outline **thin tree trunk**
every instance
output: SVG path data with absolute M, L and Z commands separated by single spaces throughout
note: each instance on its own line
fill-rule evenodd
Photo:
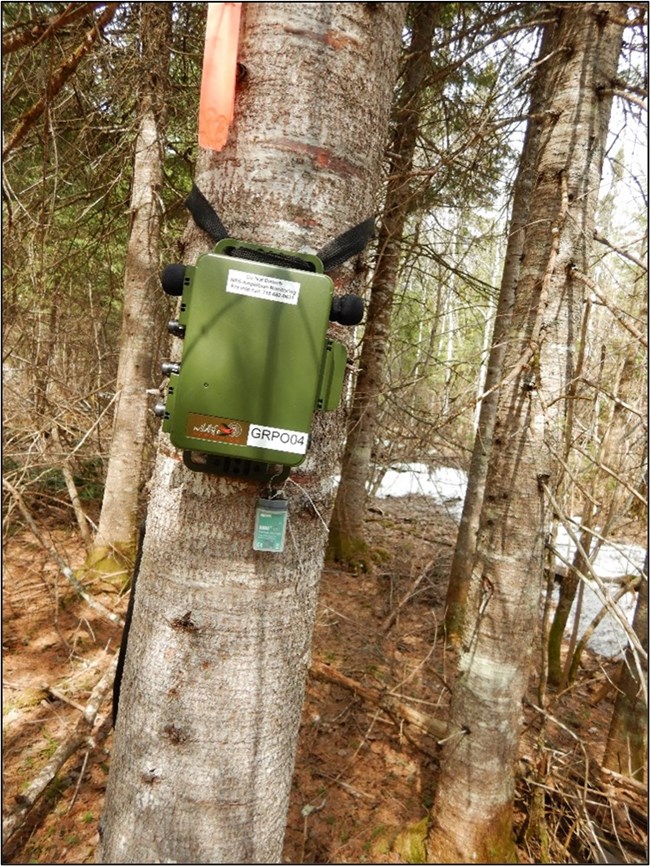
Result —
M 445 344 L 444 351 L 445 360 L 444 365 L 445 372 L 444 379 L 442 403 L 442 416 L 448 416 L 451 398 L 451 385 L 453 376 L 454 338 L 456 327 L 454 312 L 455 294 L 452 288 L 447 297 L 448 308 L 445 313 L 444 318 L 446 332 L 442 334 Z M 440 355 L 443 354 L 441 345 Z
M 477 404 L 474 416 L 474 435 L 476 436 L 478 431 L 482 398 L 483 394 L 486 389 L 486 381 L 490 349 L 492 341 L 493 331 L 493 319 L 496 314 L 496 300 L 490 295 L 487 300 L 487 306 L 484 313 L 484 322 L 483 341 L 481 353 L 481 360 L 478 374 L 477 391 Z M 495 285 L 499 274 L 494 273 L 492 279 Z
M 581 282 L 570 279 L 572 267 L 586 268 L 612 100 L 601 94 L 616 74 L 626 8 L 623 3 L 554 5 L 558 20 L 553 44 L 560 49 L 545 85 L 547 117 L 540 147 L 507 348 L 477 544 L 450 712 L 449 734 L 443 750 L 428 852 L 432 862 L 513 862 L 515 858 L 513 831 L 514 771 L 521 725 L 521 703 L 528 681 L 541 593 L 545 531 L 551 521 L 542 490 L 555 487 L 554 455 L 561 453 L 568 392 L 574 370 L 582 301 Z
M 553 687 L 565 688 L 570 670 L 578 670 L 572 660 L 573 646 L 569 646 L 569 653 L 563 670 L 561 659 L 561 651 L 565 628 L 579 587 L 579 573 L 587 573 L 586 563 L 579 550 L 575 550 L 573 567 L 568 571 L 560 586 L 558 602 L 549 632 L 548 645 L 548 680 Z M 638 386 L 632 375 L 635 365 L 635 347 L 631 347 L 628 351 L 619 373 L 617 382 L 613 389 L 615 399 L 611 419 L 606 428 L 600 444 L 598 459 L 599 467 L 621 464 L 621 456 L 625 453 L 626 421 L 629 416 L 623 405 L 634 395 Z M 613 519 L 622 516 L 626 509 L 621 502 L 621 495 L 625 490 L 618 484 L 611 493 L 605 514 L 602 506 L 595 512 L 590 500 L 586 502 L 581 523 L 585 530 L 581 535 L 581 544 L 589 555 L 592 538 L 591 530 L 597 521 L 601 522 L 601 533 L 606 535 Z M 572 412 L 570 407 L 571 419 L 567 425 L 567 451 L 569 447 L 572 425 Z M 594 489 L 597 485 L 598 477 L 591 482 Z M 576 613 L 575 625 L 579 624 Z M 595 553 L 590 556 L 593 562 Z M 583 330 L 587 331 L 585 321 Z
M 609 730 L 603 765 L 623 775 L 647 782 L 648 726 L 648 708 L 633 648 L 628 647 L 623 661 L 617 687 L 618 691 Z M 639 590 L 633 623 L 633 627 L 644 649 L 648 650 L 648 558 L 646 553 L 646 560 Z M 647 664 L 639 660 L 644 678 L 647 684 Z
M 503 376 L 503 366 L 513 307 L 519 279 L 535 175 L 536 160 L 545 124 L 542 114 L 548 65 L 544 59 L 552 49 L 553 31 L 546 29 L 537 62 L 541 62 L 532 84 L 528 123 L 516 180 L 514 185 L 512 207 L 501 285 L 493 329 L 492 342 L 480 405 L 478 424 L 468 476 L 468 482 L 450 574 L 446 600 L 445 625 L 448 640 L 456 641 L 461 631 L 469 584 L 475 557 L 478 529 L 494 432 L 500 382 Z
M 339 468 L 344 418 L 341 411 L 315 416 L 310 454 L 286 485 L 290 522 L 284 554 L 255 553 L 252 548 L 255 505 L 261 492 L 258 484 L 189 472 L 164 434 L 160 439 L 126 658 L 102 827 L 99 862 L 272 863 L 280 860 L 328 518 L 332 506 L 331 477 Z M 244 5 L 240 60 L 249 72 L 238 99 L 230 141 L 221 153 L 200 151 L 195 181 L 235 237 L 291 250 L 320 245 L 374 212 L 404 14 L 403 4 L 264 3 Z M 184 239 L 186 262 L 206 250 L 206 235 L 191 224 Z
M 88 560 L 87 566 L 114 574 L 133 560 L 138 524 L 138 508 L 148 430 L 149 399 L 146 390 L 152 386 L 152 364 L 161 309 L 165 306 L 159 289 L 161 200 L 163 145 L 162 130 L 170 45 L 171 5 L 167 3 L 142 3 L 141 9 L 142 55 L 142 88 L 139 129 L 136 140 L 130 213 L 131 223 L 126 259 L 123 317 L 117 380 L 117 393 L 113 432 L 100 520 L 93 552 Z
M 70 462 L 70 458 L 64 452 L 59 433 L 59 427 L 54 425 L 51 432 L 51 437 L 55 445 L 57 462 L 60 462 L 62 472 L 81 537 L 87 552 L 90 551 L 93 542 L 87 519 L 82 507 Z
M 566 685 L 565 681 L 570 665 L 570 653 L 566 664 L 563 669 L 561 655 L 562 643 L 565 629 L 576 595 L 580 580 L 580 574 L 587 574 L 587 568 L 583 554 L 580 550 L 576 548 L 571 567 L 567 568 L 561 584 L 558 602 L 549 631 L 548 642 L 548 681 L 551 686 L 558 687 Z M 581 523 L 585 530 L 580 533 L 580 543 L 588 557 L 594 536 L 590 531 L 593 523 L 593 505 L 588 499 L 584 506 Z M 579 625 L 579 614 L 576 610 L 575 626 Z
M 371 457 L 376 437 L 380 399 L 385 387 L 385 363 L 404 227 L 409 210 L 412 190 L 406 175 L 411 169 L 416 144 L 424 79 L 429 68 L 429 57 L 434 29 L 439 18 L 439 3 L 419 3 L 414 5 L 411 42 L 404 65 L 404 81 L 395 110 L 396 125 L 390 149 L 392 155 L 382 222 L 379 233 L 378 256 L 373 277 L 371 298 L 368 308 L 357 381 L 348 429 L 348 434 L 330 532 L 328 553 L 337 560 L 367 567 L 368 557 L 365 539 L 364 522 Z

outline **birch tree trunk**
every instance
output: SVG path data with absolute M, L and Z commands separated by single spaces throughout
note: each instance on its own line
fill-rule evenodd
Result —
M 130 633 L 102 825 L 100 862 L 181 862 L 203 863 L 278 862 L 281 854 L 318 587 L 332 502 L 332 478 L 339 465 L 345 419 L 341 411 L 315 417 L 310 455 L 286 484 L 290 522 L 284 554 L 253 553 L 253 523 L 259 485 L 189 472 L 165 435 L 160 438 Z M 221 153 L 200 152 L 195 181 L 236 238 L 288 249 L 315 248 L 374 212 L 404 14 L 404 4 L 245 3 L 239 58 L 248 73 L 238 98 L 230 141 Z M 183 241 L 188 264 L 209 247 L 206 236 L 191 224 Z
M 367 566 L 368 555 L 364 535 L 364 521 L 371 456 L 377 431 L 379 402 L 385 387 L 385 363 L 404 227 L 409 210 L 412 188 L 406 176 L 411 169 L 417 139 L 424 78 L 430 67 L 430 53 L 434 29 L 439 18 L 439 3 L 416 3 L 414 7 L 411 41 L 404 65 L 403 83 L 395 110 L 395 130 L 390 147 L 391 159 L 383 217 L 379 233 L 377 262 L 375 268 L 356 385 L 341 473 L 330 531 L 329 552 L 335 559 L 357 565 Z
M 528 122 L 514 188 L 508 238 L 490 351 L 469 472 L 468 482 L 450 574 L 446 599 L 445 626 L 448 639 L 456 642 L 460 634 L 476 549 L 478 530 L 496 418 L 499 383 L 502 377 L 503 365 L 515 296 L 518 283 L 532 191 L 534 186 L 536 160 L 544 125 L 543 111 L 544 87 L 549 63 L 545 61 L 551 48 L 555 29 L 549 26 L 545 31 L 539 55 L 539 66 L 532 84 Z
M 527 685 L 541 593 L 545 531 L 551 516 L 545 504 L 544 488 L 555 485 L 555 455 L 561 454 L 568 388 L 573 376 L 575 344 L 579 330 L 582 299 L 581 281 L 571 279 L 572 269 L 587 266 L 611 103 L 604 92 L 615 78 L 626 11 L 625 3 L 564 4 L 553 7 L 557 16 L 553 65 L 546 86 L 546 119 L 536 165 L 536 175 L 522 249 L 522 260 L 504 362 L 505 377 L 500 387 L 494 435 L 462 639 L 450 713 L 449 735 L 443 749 L 440 778 L 432 811 L 429 855 L 432 862 L 513 862 L 515 857 L 512 829 L 514 786 L 513 775 L 521 724 L 521 702 Z
M 134 558 L 139 500 L 148 430 L 149 399 L 146 390 L 152 386 L 152 365 L 161 307 L 159 284 L 160 258 L 160 234 L 163 145 L 162 130 L 171 33 L 171 5 L 167 3 L 141 3 L 141 75 L 140 122 L 136 139 L 130 211 L 131 225 L 126 257 L 122 329 L 116 388 L 117 394 L 112 438 L 99 526 L 93 550 L 87 561 L 87 567 L 113 574 L 122 570 Z

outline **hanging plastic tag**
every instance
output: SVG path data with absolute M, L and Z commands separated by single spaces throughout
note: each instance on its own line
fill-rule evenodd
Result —
M 260 498 L 257 503 L 253 549 L 257 551 L 278 552 L 284 551 L 286 528 L 288 517 L 288 501 L 284 499 L 268 499 Z

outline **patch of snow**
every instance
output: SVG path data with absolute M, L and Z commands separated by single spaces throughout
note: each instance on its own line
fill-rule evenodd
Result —
M 645 558 L 645 549 L 636 545 L 609 541 L 602 544 L 592 565 L 596 574 L 605 580 L 615 579 L 627 574 L 642 574 Z M 558 528 L 554 546 L 564 559 L 572 561 L 576 548 L 565 527 L 561 524 Z M 580 527 L 572 527 L 573 535 L 579 538 Z M 595 547 L 597 539 L 593 539 L 591 547 Z
M 414 494 L 427 496 L 447 509 L 448 513 L 456 519 L 460 520 L 467 484 L 467 475 L 464 471 L 449 467 L 440 467 L 433 469 L 425 464 L 394 464 L 386 472 L 377 493 L 377 497 L 400 497 Z
M 639 575 L 643 573 L 646 551 L 640 546 L 610 541 L 602 544 L 592 564 L 593 572 L 603 580 L 610 596 L 614 596 L 620 585 L 621 578 L 626 575 Z M 588 642 L 589 648 L 607 657 L 614 658 L 621 655 L 625 650 L 628 641 L 624 628 L 609 611 Z M 577 636 L 580 638 L 592 620 L 603 606 L 601 599 L 589 582 L 585 582 Z M 556 539 L 554 545 L 563 558 L 571 563 L 575 550 L 575 545 L 564 527 L 559 525 Z M 631 625 L 633 619 L 637 597 L 636 592 L 628 592 L 617 603 L 618 609 Z M 577 607 L 577 593 L 567 624 L 567 634 L 572 633 Z M 559 587 L 554 587 L 553 600 L 555 606 L 559 597 Z M 578 537 L 579 529 L 571 530 Z M 558 565 L 564 564 L 558 559 Z
M 449 467 L 432 468 L 422 463 L 407 464 L 393 464 L 386 471 L 377 493 L 378 497 L 398 497 L 410 495 L 421 495 L 430 497 L 434 502 L 445 507 L 450 515 L 459 522 L 467 486 L 467 476 L 464 471 Z M 608 542 L 602 544 L 593 565 L 594 571 L 606 584 L 611 597 L 618 591 L 620 579 L 625 575 L 642 573 L 645 557 L 645 549 L 636 545 Z M 623 627 L 609 611 L 588 642 L 588 647 L 601 654 L 612 658 L 622 654 L 627 646 L 627 637 Z M 587 583 L 584 588 L 578 631 L 579 638 L 602 606 L 599 596 Z M 555 542 L 556 548 L 566 560 L 571 561 L 575 549 L 575 545 L 564 528 L 560 525 Z M 619 611 L 631 623 L 633 618 L 637 595 L 631 592 L 622 597 L 617 604 Z M 567 627 L 567 634 L 571 634 L 576 606 L 575 601 Z M 560 590 L 557 586 L 553 596 L 555 604 Z
M 592 635 L 587 644 L 590 649 L 609 658 L 619 657 L 626 649 L 628 642 L 627 636 L 623 627 L 609 611 Z M 590 623 L 603 606 L 598 596 L 589 585 L 585 584 L 578 628 L 578 639 L 582 636 Z M 617 607 L 621 614 L 632 624 L 637 596 L 635 592 L 628 592 L 617 603 Z M 565 637 L 572 633 L 577 605 L 577 595 L 566 626 Z M 559 587 L 555 587 L 553 594 L 554 607 L 559 597 Z M 612 596 L 618 587 L 609 585 L 608 590 Z

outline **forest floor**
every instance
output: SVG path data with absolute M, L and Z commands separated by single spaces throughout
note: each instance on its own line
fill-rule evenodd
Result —
M 378 499 L 368 512 L 368 530 L 377 561 L 373 574 L 356 574 L 325 564 L 313 646 L 313 665 L 306 692 L 284 850 L 286 863 L 405 863 L 413 853 L 412 836 L 404 829 L 426 818 L 434 794 L 439 747 L 425 717 L 445 722 L 454 657 L 442 639 L 442 615 L 448 571 L 457 527 L 451 516 L 424 496 Z M 71 595 L 62 576 L 32 535 L 21 531 L 5 545 L 3 579 L 3 671 L 4 815 L 19 807 L 24 793 L 77 723 L 92 690 L 120 640 L 120 631 Z M 641 788 L 610 777 L 588 777 L 602 757 L 612 708 L 614 663 L 587 652 L 577 683 L 560 695 L 550 695 L 543 715 L 538 711 L 537 674 L 533 676 L 525 709 L 526 731 L 522 741 L 516 824 L 520 862 L 540 862 L 540 842 L 531 819 L 534 792 L 544 791 L 549 862 L 582 862 L 595 829 L 610 862 L 644 862 L 646 798 Z M 111 749 L 110 700 L 100 707 L 93 748 L 83 747 L 74 753 L 5 847 L 3 863 L 93 863 Z M 42 526 L 70 564 L 80 566 L 85 554 L 72 528 Z M 87 587 L 105 606 L 124 614 L 127 598 L 119 598 L 110 585 Z M 612 821 L 623 842 L 624 853 L 612 844 Z M 413 725 L 414 712 L 426 720 Z M 546 738 L 540 748 L 542 721 Z

